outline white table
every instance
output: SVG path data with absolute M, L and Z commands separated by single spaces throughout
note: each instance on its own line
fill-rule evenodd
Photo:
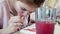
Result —
M 54 34 L 60 34 L 60 25 L 56 24 L 55 27 L 55 29 Z

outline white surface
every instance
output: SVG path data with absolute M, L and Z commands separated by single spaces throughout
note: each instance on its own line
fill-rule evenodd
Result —
M 55 30 L 54 34 L 60 34 L 60 25 L 56 24 L 55 26 Z
M 35 24 L 32 25 L 21 30 L 20 33 L 23 34 L 36 34 L 36 32 L 32 32 L 27 30 L 23 30 L 26 29 L 30 29 L 35 28 Z

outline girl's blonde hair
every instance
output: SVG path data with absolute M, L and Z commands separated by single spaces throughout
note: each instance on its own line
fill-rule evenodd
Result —
M 23 2 L 24 2 L 28 4 L 34 6 L 35 4 L 38 8 L 41 4 L 43 4 L 45 0 L 17 0 Z M 11 4 L 16 0 L 9 0 Z

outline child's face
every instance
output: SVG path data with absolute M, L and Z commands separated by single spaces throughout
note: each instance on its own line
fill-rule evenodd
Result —
M 25 3 L 23 3 L 20 1 L 16 1 L 14 6 L 17 11 L 19 12 L 20 11 L 24 11 L 24 10 L 29 12 L 31 13 L 34 12 L 35 8 L 36 10 L 36 6 L 31 6 Z M 22 9 L 23 9 L 23 10 L 22 10 Z

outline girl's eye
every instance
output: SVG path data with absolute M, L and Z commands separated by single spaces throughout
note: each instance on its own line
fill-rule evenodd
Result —
M 24 8 L 22 8 L 23 11 L 28 11 Z

